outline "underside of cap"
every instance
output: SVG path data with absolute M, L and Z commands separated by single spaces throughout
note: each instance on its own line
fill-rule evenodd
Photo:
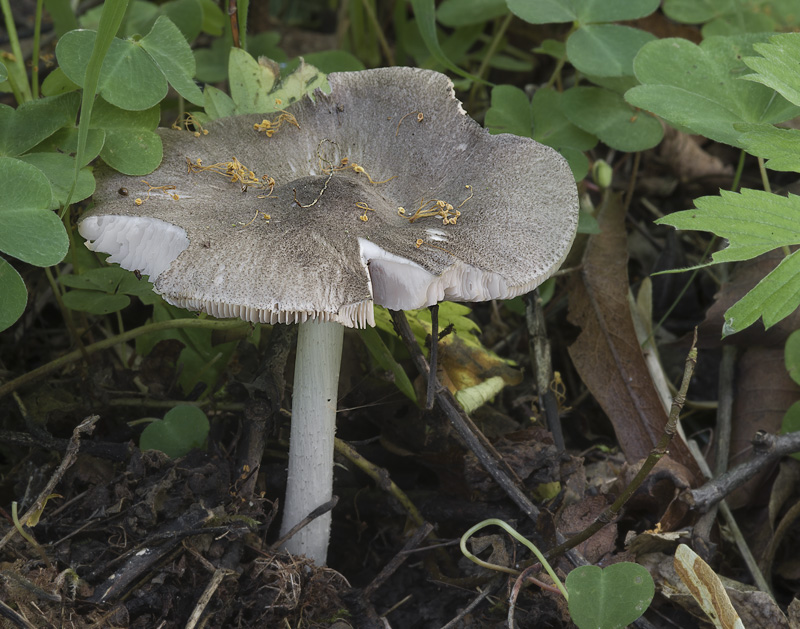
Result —
M 466 302 L 509 298 L 531 290 L 558 269 L 568 251 L 577 227 L 577 192 L 571 172 L 564 159 L 552 149 L 527 138 L 489 134 L 464 114 L 447 76 L 409 67 L 329 75 L 331 91 L 294 104 L 287 112 L 298 124 L 285 124 L 269 138 L 256 129 L 263 120 L 279 114 L 218 119 L 207 125 L 207 135 L 162 128 L 165 160 L 146 180 L 99 170 L 96 206 L 78 224 L 91 249 L 112 254 L 108 261 L 149 274 L 155 288 L 170 303 L 222 317 L 239 317 L 252 322 L 281 323 L 319 319 L 354 327 L 374 325 L 372 303 L 395 309 L 419 308 L 446 299 Z M 230 173 L 249 173 L 247 184 Z

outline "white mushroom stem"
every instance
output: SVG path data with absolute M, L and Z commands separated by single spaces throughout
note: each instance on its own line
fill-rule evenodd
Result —
M 285 534 L 312 511 L 332 498 L 334 440 L 338 384 L 344 328 L 340 323 L 311 320 L 299 325 L 296 356 L 289 455 L 288 478 L 281 535 Z M 330 531 L 331 513 L 329 512 L 314 520 L 289 539 L 285 549 L 292 554 L 305 555 L 320 566 L 325 564 Z

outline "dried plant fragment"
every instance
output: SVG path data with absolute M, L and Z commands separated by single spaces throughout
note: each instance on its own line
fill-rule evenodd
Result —
M 300 129 L 300 126 L 294 115 L 284 111 L 282 111 L 280 115 L 273 121 L 263 119 L 261 123 L 255 123 L 253 126 L 257 132 L 263 132 L 269 139 L 280 129 L 284 122 L 292 125 Z M 280 102 L 276 100 L 276 104 L 280 104 Z
M 469 190 L 469 196 L 465 199 L 456 207 L 445 201 L 436 199 L 428 200 L 422 199 L 413 214 L 407 216 L 407 211 L 403 206 L 398 207 L 398 215 L 408 219 L 410 223 L 422 218 L 441 216 L 443 225 L 451 224 L 455 225 L 458 218 L 461 214 L 459 209 L 469 200 L 473 197 L 472 185 L 466 185 L 465 188 Z
M 202 160 L 198 157 L 194 163 L 187 156 L 186 160 L 189 173 L 193 173 L 207 171 L 214 172 L 224 176 L 232 183 L 239 183 L 242 187 L 242 192 L 246 191 L 249 186 L 255 186 L 261 188 L 269 188 L 269 194 L 271 194 L 276 184 L 275 180 L 267 175 L 258 177 L 255 172 L 247 168 L 234 156 L 230 161 L 212 164 L 207 166 L 202 164 Z

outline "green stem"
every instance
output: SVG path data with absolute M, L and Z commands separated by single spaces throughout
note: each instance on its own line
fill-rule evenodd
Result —
M 98 85 L 101 68 L 107 52 L 125 16 L 128 0 L 107 0 L 104 5 L 93 48 L 87 67 L 84 79 L 77 144 L 75 159 L 75 170 L 72 185 L 60 214 L 62 219 L 70 204 L 76 187 L 84 156 L 93 106 Z M 0 0 L 1 3 L 8 0 Z
M 497 29 L 489 46 L 485 54 L 477 72 L 477 76 L 481 79 L 485 79 L 485 75 L 492 58 L 495 54 L 499 45 L 507 30 L 514 16 L 510 11 L 501 23 Z M 474 98 L 481 83 L 474 82 L 470 91 L 469 98 L 469 105 L 468 109 L 472 108 Z
M 39 95 L 39 66 L 40 44 L 41 27 L 43 0 L 37 0 L 34 29 L 31 75 L 32 95 L 32 99 L 38 99 Z
M 29 86 L 27 82 L 27 73 L 25 69 L 24 60 L 20 45 L 19 40 L 9 2 L 9 0 L 0 0 L 0 7 L 2 10 L 6 28 L 10 42 L 19 81 L 16 87 L 20 92 L 18 96 L 15 90 L 15 95 L 19 104 L 32 100 L 32 94 Z M 12 75 L 9 71 L 9 81 Z
M 112 347 L 120 343 L 126 342 L 148 333 L 172 329 L 203 328 L 221 330 L 232 330 L 249 324 L 240 320 L 192 319 L 179 319 L 175 320 L 163 321 L 141 326 L 116 336 L 95 343 L 69 353 L 0 386 L 0 398 L 18 389 L 62 368 L 67 365 L 80 359 L 85 355 L 89 356 L 95 353 Z
M 479 530 L 493 524 L 502 528 L 513 537 L 528 548 L 537 558 L 547 572 L 566 600 L 569 600 L 568 592 L 557 576 L 549 563 L 544 556 L 535 545 L 502 520 L 491 518 L 478 523 L 472 527 L 462 535 L 460 542 L 460 548 L 462 552 L 468 559 L 481 566 L 490 569 L 502 571 L 514 575 L 518 575 L 519 571 L 507 567 L 485 562 L 474 555 L 466 548 L 466 540 Z
M 772 193 L 771 187 L 764 163 L 764 159 L 761 157 L 757 157 L 758 161 L 759 169 L 762 181 L 762 185 L 765 192 Z
M 394 55 L 383 32 L 380 24 L 377 18 L 374 7 L 370 1 L 371 0 L 362 0 L 362 4 L 367 15 L 375 31 L 378 41 L 388 65 L 393 67 L 395 64 Z

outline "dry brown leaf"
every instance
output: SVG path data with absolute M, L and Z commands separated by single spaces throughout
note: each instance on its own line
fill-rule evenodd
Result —
M 568 351 L 580 376 L 610 419 L 627 460 L 632 463 L 646 457 L 660 438 L 667 420 L 667 415 L 655 389 L 636 336 L 628 301 L 627 253 L 623 210 L 618 195 L 609 194 L 601 205 L 598 220 L 602 231 L 589 240 L 584 257 L 582 272 L 573 275 L 570 286 L 569 321 L 583 330 Z M 699 469 L 685 444 L 676 437 L 670 445 L 670 455 L 691 470 L 695 478 L 700 478 Z
M 742 622 L 732 604 L 720 579 L 710 566 L 685 544 L 680 544 L 675 552 L 674 565 L 676 572 L 706 614 L 718 629 L 744 629 Z
M 664 139 L 659 147 L 659 156 L 680 180 L 685 181 L 708 177 L 733 177 L 733 167 L 707 152 L 700 146 L 697 136 L 687 134 L 665 125 Z
M 562 532 L 568 537 L 578 534 L 594 522 L 608 506 L 608 502 L 604 496 L 586 496 L 582 500 L 563 509 L 557 516 L 557 522 L 558 530 Z M 616 549 L 617 523 L 611 523 L 601 529 L 594 535 L 575 548 L 592 564 L 597 563 L 603 557 L 614 553 Z

